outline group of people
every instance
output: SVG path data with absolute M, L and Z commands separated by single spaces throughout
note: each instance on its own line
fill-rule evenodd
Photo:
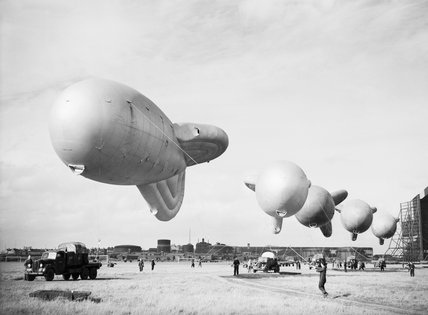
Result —
M 366 266 L 365 267 L 365 262 L 356 260 L 357 259 L 352 259 L 347 262 L 346 261 L 342 263 L 342 261 L 333 261 L 332 263 L 332 267 L 335 268 L 335 267 L 341 269 L 343 268 L 346 273 L 348 269 L 355 270 L 360 270 L 364 271 Z
M 139 271 L 142 272 L 144 268 L 144 260 L 141 258 L 140 258 L 138 263 L 139 267 Z M 152 258 L 151 263 L 151 270 L 154 270 L 154 266 L 157 264 L 155 262 Z
M 193 257 L 191 260 L 191 268 L 194 268 L 195 266 L 195 260 Z M 198 263 L 198 267 L 202 267 L 202 260 L 203 259 L 199 258 Z

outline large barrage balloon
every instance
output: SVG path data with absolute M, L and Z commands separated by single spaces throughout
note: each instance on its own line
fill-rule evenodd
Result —
M 358 199 L 353 200 L 349 200 L 341 209 L 335 209 L 341 213 L 341 219 L 342 223 L 346 230 L 352 233 L 352 239 L 354 242 L 357 238 L 357 235 L 364 232 L 369 228 L 371 224 L 373 219 L 373 214 L 378 210 L 374 207 L 370 207 L 367 203 L 363 201 Z
M 333 218 L 335 210 L 335 206 L 342 202 L 346 198 L 348 194 L 346 190 L 340 190 L 330 194 L 327 190 L 319 186 L 312 185 L 309 189 L 306 201 L 302 208 L 297 212 L 295 216 L 300 223 L 308 227 L 319 227 L 325 237 L 330 237 L 332 234 L 332 228 L 331 219 Z
M 278 233 L 281 231 L 283 218 L 290 217 L 299 211 L 302 207 L 307 197 L 309 188 L 311 184 L 306 175 L 300 167 L 293 163 L 288 161 L 278 161 L 270 164 L 261 171 L 257 177 L 247 178 L 244 181 L 249 188 L 255 191 L 257 200 L 260 207 L 269 215 L 273 217 L 274 223 L 274 233 Z
M 168 118 L 153 102 L 137 91 L 127 86 L 115 82 L 99 79 L 90 79 L 76 83 L 69 87 L 59 96 L 52 109 L 50 121 L 50 134 L 53 147 L 60 158 L 74 173 L 99 182 L 118 185 L 136 185 L 139 190 L 148 203 L 152 213 L 161 221 L 168 221 L 176 215 L 182 203 L 184 194 L 185 172 L 186 167 L 215 159 L 225 151 L 228 145 L 228 137 L 223 130 L 214 126 L 190 123 L 174 124 Z
M 399 219 L 394 217 L 391 215 L 387 213 L 378 213 L 374 219 L 371 228 L 374 235 L 379 238 L 379 241 L 380 245 L 384 245 L 384 239 L 388 239 L 392 237 L 395 233 Z

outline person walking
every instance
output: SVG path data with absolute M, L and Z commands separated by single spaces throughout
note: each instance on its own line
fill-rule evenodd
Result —
M 151 263 L 151 270 L 153 271 L 154 270 L 155 262 L 152 258 Z
M 317 269 L 315 270 L 320 273 L 319 284 L 319 288 L 321 292 L 322 292 L 324 297 L 327 297 L 328 295 L 328 294 L 325 289 L 326 277 L 327 264 L 324 258 L 321 258 L 318 263 Z
M 236 258 L 238 257 L 234 257 L 233 265 L 234 267 L 234 276 L 240 275 L 239 274 L 239 269 L 240 261 Z
M 142 272 L 144 267 L 144 262 L 142 257 L 139 261 L 139 268 L 140 272 Z

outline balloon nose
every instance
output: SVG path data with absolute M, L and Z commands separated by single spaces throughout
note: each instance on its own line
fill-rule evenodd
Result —
M 291 216 L 298 212 L 303 206 L 307 197 L 310 183 L 302 169 L 294 163 L 287 161 L 277 161 L 267 166 L 260 174 L 257 179 L 256 186 L 256 197 L 259 204 L 262 209 L 271 216 L 283 218 Z
M 53 147 L 60 159 L 76 174 L 81 174 L 85 171 L 85 167 L 94 151 L 101 140 L 102 121 L 101 118 L 102 108 L 100 104 L 100 100 L 94 93 L 87 81 L 84 81 L 68 87 L 58 98 L 54 104 L 51 113 L 49 128 L 50 135 Z

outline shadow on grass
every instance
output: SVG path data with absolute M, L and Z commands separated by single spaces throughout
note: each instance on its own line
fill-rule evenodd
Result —
M 357 270 L 347 269 L 347 271 L 345 272 L 344 269 L 338 268 L 334 268 L 330 269 L 332 270 L 345 273 L 379 273 L 394 272 L 400 272 L 407 271 L 407 269 L 399 268 L 386 268 L 386 269 L 382 271 L 379 269 L 374 269 L 370 268 L 363 270 Z
M 75 280 L 71 280 L 55 279 L 50 282 L 69 282 L 92 281 L 90 282 L 94 281 L 113 280 L 133 280 L 133 278 L 111 277 L 107 277 L 109 278 L 98 278 L 91 280 L 83 280 L 79 279 Z M 12 280 L 17 281 L 23 281 L 24 279 L 24 277 L 17 277 L 12 279 Z M 46 281 L 42 278 L 44 277 L 39 277 L 39 279 L 37 280 Z M 37 281 L 36 279 L 35 281 Z
M 225 278 L 229 278 L 252 279 L 256 279 L 274 277 L 296 276 L 300 276 L 302 274 L 300 273 L 289 272 L 271 273 L 265 273 L 261 272 L 263 273 L 249 273 L 245 274 L 245 273 L 237 275 L 238 276 L 229 275 L 231 276 L 221 276 L 219 277 Z
M 66 290 L 68 291 L 60 290 L 36 290 L 38 291 L 31 292 L 28 296 L 38 298 L 40 299 L 50 301 L 60 298 L 65 299 L 72 301 L 80 301 L 89 300 L 96 303 L 101 303 L 101 298 L 90 297 L 92 291 L 74 291 Z
M 335 299 L 343 297 L 348 297 L 352 294 L 348 293 L 344 293 L 346 294 L 337 295 L 330 297 L 333 299 Z
M 106 278 L 98 278 L 90 281 L 96 281 L 111 280 L 134 280 L 134 278 L 130 278 L 118 277 L 110 277 Z M 78 280 L 81 281 L 83 280 Z M 87 281 L 86 279 L 85 281 Z

